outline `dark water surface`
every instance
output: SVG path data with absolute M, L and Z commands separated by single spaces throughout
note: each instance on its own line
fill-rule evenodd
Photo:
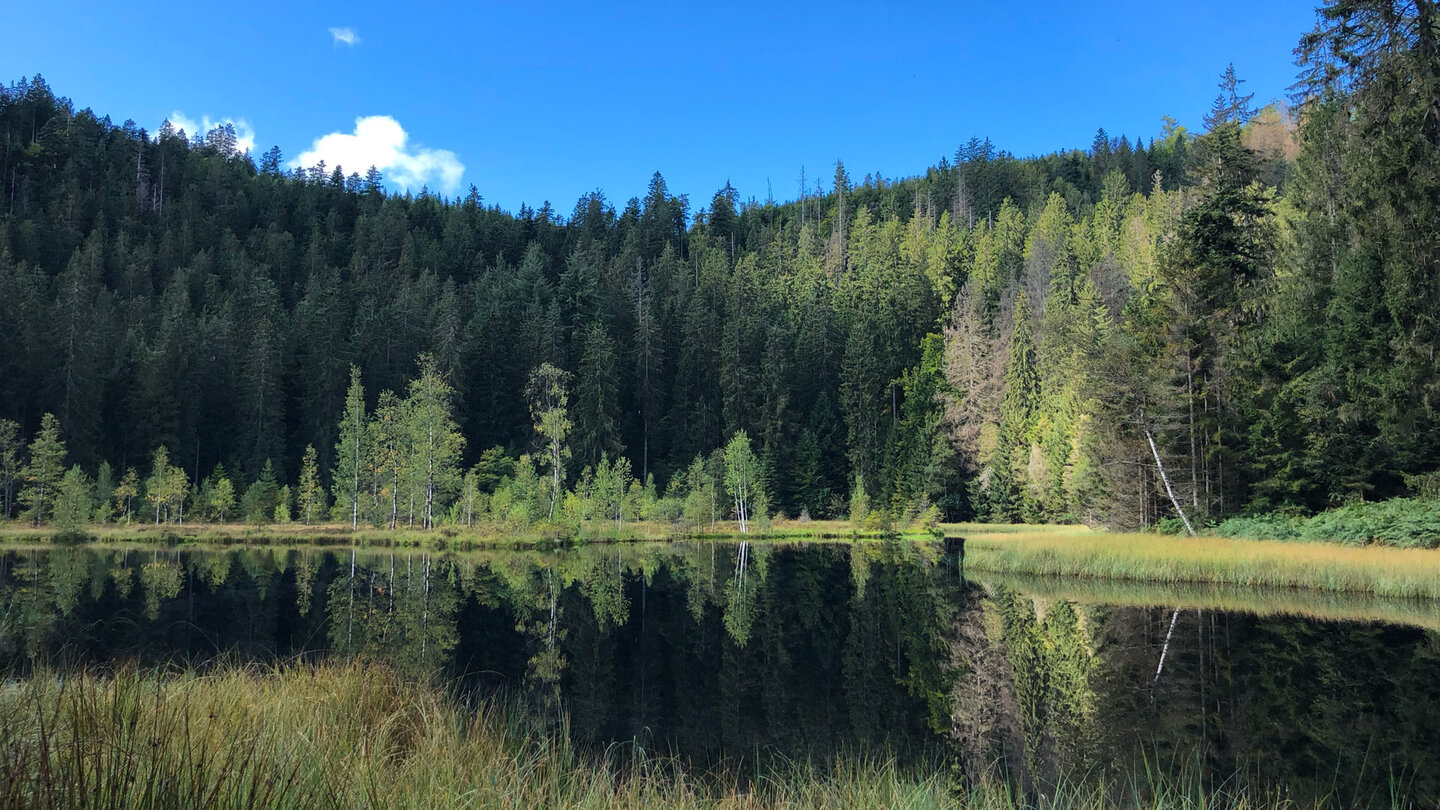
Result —
M 1026 791 L 1044 793 L 1059 778 L 1124 778 L 1156 769 L 1348 806 L 1388 805 L 1393 793 L 1425 807 L 1440 803 L 1440 612 L 1434 603 L 1389 603 L 1327 595 L 1195 588 L 1173 589 L 962 575 L 937 547 L 907 544 L 789 546 L 690 542 L 542 552 L 445 553 L 254 548 L 222 551 L 132 550 L 86 547 L 0 551 L 0 672 L 22 674 L 39 661 L 58 669 L 126 662 L 270 661 L 329 655 L 360 655 L 483 693 L 497 690 L 544 713 L 568 715 L 571 736 L 598 749 L 617 743 L 680 756 L 705 768 L 769 755 L 831 763 L 838 755 L 882 751 L 920 767 L 948 767 L 961 779 L 1000 769 Z

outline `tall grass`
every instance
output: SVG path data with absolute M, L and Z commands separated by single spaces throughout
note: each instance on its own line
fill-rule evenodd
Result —
M 171 676 L 125 670 L 112 676 L 36 677 L 0 689 L 0 808 L 372 808 L 867 807 L 943 807 L 949 802 L 945 779 L 909 776 L 888 760 L 842 764 L 824 774 L 799 764 L 767 774 L 755 784 L 718 784 L 686 776 L 674 763 L 652 759 L 620 765 L 573 751 L 562 731 L 541 730 L 502 703 L 470 708 L 439 690 L 406 680 L 384 668 L 332 664 L 271 670 L 223 669 L 208 675 L 187 673 Z
M 1156 769 L 1119 784 L 1068 779 L 1042 794 L 1025 797 L 996 778 L 962 789 L 939 767 L 929 775 L 908 772 L 886 758 L 844 758 L 823 769 L 796 762 L 747 776 L 691 777 L 673 761 L 631 754 L 629 760 L 581 754 L 568 745 L 564 728 L 543 730 L 504 701 L 472 707 L 432 687 L 403 679 L 387 668 L 333 663 L 263 670 L 221 667 L 211 674 L 139 672 L 34 677 L 0 686 L 0 807 L 11 808 L 481 808 L 981 808 L 985 810 L 1028 810 L 1042 808 L 1156 808 L 1236 810 L 1297 807 L 1278 796 L 1212 785 L 1193 769 Z
M 1214 537 L 1182 538 L 1145 534 L 1096 532 L 1079 528 L 1063 530 L 1048 528 L 1039 530 L 998 532 L 979 530 L 967 535 L 965 566 L 976 570 L 1003 573 L 1145 581 L 1159 583 L 1219 583 L 1251 587 L 1307 588 L 1405 598 L 1440 598 L 1440 551 L 1433 550 L 1269 542 Z

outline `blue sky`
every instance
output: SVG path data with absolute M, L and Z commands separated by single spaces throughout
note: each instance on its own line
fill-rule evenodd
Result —
M 1215 93 L 1218 75 L 1231 60 L 1258 102 L 1282 96 L 1295 74 L 1291 52 L 1300 34 L 1314 25 L 1314 0 L 1189 3 L 1126 2 L 1110 3 L 808 3 L 502 4 L 475 2 L 456 8 L 427 3 L 93 4 L 13 1 L 3 13 L 10 32 L 0 53 L 0 81 L 42 73 L 56 91 L 119 122 L 129 118 L 153 131 L 169 116 L 197 123 L 238 120 L 261 152 L 278 144 L 288 160 L 330 156 L 363 173 L 352 161 L 382 162 L 388 180 L 455 194 L 475 184 L 487 201 L 511 210 L 546 200 L 567 215 L 580 194 L 600 188 L 618 207 L 643 191 L 656 170 L 698 210 L 728 178 L 745 198 L 795 198 L 801 169 L 827 181 L 839 157 L 852 175 L 913 176 L 975 134 L 1021 156 L 1089 145 L 1097 128 L 1147 139 L 1159 133 L 1163 114 L 1196 128 Z

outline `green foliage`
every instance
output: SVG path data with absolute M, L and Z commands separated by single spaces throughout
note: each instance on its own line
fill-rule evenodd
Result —
M 114 515 L 113 499 L 117 486 L 112 468 L 109 462 L 102 462 L 98 469 L 92 492 L 93 513 L 91 518 L 94 522 L 103 524 L 110 522 Z
M 762 522 L 766 519 L 767 504 L 759 467 L 759 461 L 752 450 L 749 438 L 745 431 L 741 430 L 736 433 L 725 447 L 724 458 L 724 484 L 733 501 L 734 515 L 742 532 L 748 532 L 750 522 L 753 516 Z
M 163 446 L 157 448 L 152 458 L 151 473 L 144 482 L 145 498 L 155 509 L 155 523 L 168 522 L 183 522 L 185 500 L 189 491 L 189 481 L 184 471 L 180 468 L 170 464 L 168 449 Z
M 1356 502 L 1306 518 L 1269 515 L 1230 518 L 1218 524 L 1213 531 L 1223 537 L 1338 543 L 1349 545 L 1386 545 L 1404 548 L 1440 548 L 1440 500 L 1429 498 L 1395 498 L 1378 502 Z
M 350 371 L 350 382 L 346 393 L 344 410 L 341 416 L 335 450 L 335 468 L 332 475 L 332 483 L 336 508 L 347 506 L 352 527 L 358 527 L 360 515 L 360 502 L 367 470 L 367 458 L 373 451 L 366 443 L 370 435 L 366 428 L 367 418 L 360 369 L 352 365 Z
M 308 525 L 324 516 L 327 509 L 327 503 L 325 491 L 319 479 L 318 460 L 316 449 L 312 445 L 307 447 L 303 458 L 297 494 L 297 507 L 301 521 Z
M 91 521 L 93 505 L 92 496 L 92 484 L 79 465 L 73 465 L 64 475 L 58 488 L 53 517 L 53 526 L 62 531 L 78 531 Z
M 209 519 L 222 523 L 235 514 L 236 500 L 234 484 L 222 465 L 217 464 L 211 474 L 201 485 L 200 500 L 207 512 Z
M 262 469 L 260 476 L 253 482 L 247 488 L 241 499 L 241 516 L 245 522 L 255 524 L 268 523 L 274 519 L 279 505 L 280 489 L 271 463 L 267 461 Z
M 29 460 L 20 471 L 20 477 L 24 484 L 19 496 L 19 503 L 26 507 L 25 516 L 36 525 L 50 519 L 59 486 L 65 472 L 64 461 L 67 454 L 64 442 L 60 439 L 59 422 L 53 414 L 47 413 L 42 418 L 40 430 L 29 446 Z
M 8 419 L 0 419 L 0 520 L 9 519 L 14 511 L 16 488 L 21 476 L 21 461 L 23 446 L 18 424 Z

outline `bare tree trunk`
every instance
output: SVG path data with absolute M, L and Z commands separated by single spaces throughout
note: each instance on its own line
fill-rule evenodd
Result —
M 1185 526 L 1189 536 L 1193 537 L 1197 534 L 1174 493 L 1170 481 L 1161 461 L 1152 433 L 1146 428 L 1145 433 L 1168 496 Z

